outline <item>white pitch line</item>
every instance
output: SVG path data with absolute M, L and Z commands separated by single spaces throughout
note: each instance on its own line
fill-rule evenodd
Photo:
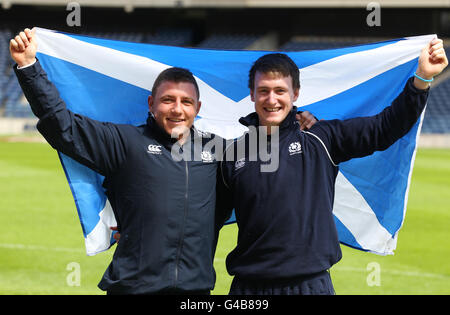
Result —
M 446 279 L 450 279 L 449 275 L 431 273 L 412 271 L 407 271 L 391 269 L 381 268 L 381 271 L 380 269 L 381 274 L 386 273 L 396 275 L 406 276 L 417 277 L 426 277 L 431 278 Z M 355 272 L 368 273 L 369 271 L 364 268 L 353 267 L 339 266 L 341 267 L 336 266 L 331 269 L 332 272 L 333 270 L 340 271 L 350 271 Z
M 73 248 L 57 247 L 51 247 L 39 245 L 14 244 L 10 244 L 6 243 L 4 244 L 0 244 L 0 248 L 12 249 L 23 250 L 27 250 L 48 251 L 55 251 L 62 252 L 81 253 L 85 251 L 82 249 Z
M 82 253 L 85 251 L 82 249 L 73 248 L 57 247 L 50 247 L 39 245 L 13 244 L 0 244 L 0 248 L 23 250 L 53 251 L 61 252 Z M 391 269 L 382 268 L 380 273 L 386 273 L 395 275 L 415 277 L 422 277 L 442 279 L 450 279 L 449 275 L 431 273 L 411 271 L 406 271 Z M 341 266 L 336 266 L 331 269 L 332 272 L 333 270 L 340 271 L 346 271 L 366 273 L 369 272 L 364 268 Z M 222 262 L 226 260 L 222 258 L 215 258 L 214 261 L 217 262 Z
M 381 268 L 380 272 L 395 275 L 414 277 L 418 277 L 418 278 L 422 277 L 442 279 L 450 279 L 450 275 L 421 272 L 413 271 L 407 271 L 392 269 Z M 331 272 L 336 271 L 347 271 L 365 273 L 369 272 L 367 269 L 363 268 L 343 266 L 336 266 L 331 268 Z M 215 258 L 213 262 L 221 263 L 226 260 L 223 258 Z

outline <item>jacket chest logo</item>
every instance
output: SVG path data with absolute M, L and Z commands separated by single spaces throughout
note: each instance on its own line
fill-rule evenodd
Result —
M 151 144 L 147 146 L 147 152 L 151 154 L 155 154 L 159 155 L 162 154 L 161 145 L 157 145 Z
M 291 156 L 292 155 L 302 153 L 302 150 L 300 142 L 294 142 L 290 144 L 288 149 Z
M 235 170 L 237 170 L 245 166 L 245 158 L 242 158 L 238 160 L 235 163 Z
M 209 163 L 214 161 L 214 158 L 211 152 L 209 151 L 202 151 L 201 156 L 203 162 Z

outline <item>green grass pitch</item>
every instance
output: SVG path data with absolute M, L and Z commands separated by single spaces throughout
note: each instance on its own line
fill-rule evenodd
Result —
M 49 145 L 41 143 L 10 143 L 0 137 L 0 220 L 1 224 L 0 255 L 0 294 L 105 294 L 96 287 L 110 261 L 114 249 L 91 257 L 85 255 L 84 242 L 73 199 L 56 153 Z M 417 154 L 410 192 L 405 222 L 399 234 L 397 248 L 394 256 L 381 256 L 362 252 L 342 246 L 343 259 L 330 270 L 337 294 L 450 294 L 450 248 L 449 244 L 450 202 L 450 150 L 420 149 Z M 212 294 L 227 294 L 231 279 L 225 268 L 225 256 L 235 246 L 237 226 L 231 225 L 223 228 L 219 242 L 215 262 L 217 277 L 216 287 Z

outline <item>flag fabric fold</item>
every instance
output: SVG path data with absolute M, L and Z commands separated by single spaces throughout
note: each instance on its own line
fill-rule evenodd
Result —
M 172 66 L 184 67 L 192 71 L 199 84 L 202 107 L 194 124 L 199 130 L 214 133 L 228 139 L 238 138 L 247 129 L 238 123 L 238 119 L 254 111 L 247 85 L 248 72 L 253 62 L 267 51 L 225 51 L 163 46 L 107 40 L 36 28 L 38 43 L 38 57 L 50 80 L 54 83 L 70 110 L 97 120 L 138 125 L 145 123 L 148 113 L 147 99 L 154 81 L 161 71 Z M 299 99 L 295 105 L 301 110 L 308 110 L 320 119 L 343 119 L 377 114 L 390 104 L 402 90 L 408 78 L 414 74 L 421 50 L 435 35 L 425 35 L 337 49 L 310 51 L 286 52 L 299 67 L 301 88 Z M 418 138 L 423 118 L 423 114 L 410 132 L 386 150 L 367 157 L 351 160 L 341 164 L 337 179 L 333 212 L 341 243 L 357 249 L 384 255 L 393 253 L 396 246 L 398 234 L 405 217 L 408 195 Z M 74 198 L 84 237 L 87 255 L 93 255 L 108 249 L 114 242 L 110 228 L 116 224 L 113 213 L 102 186 L 104 177 L 59 152 L 60 159 Z

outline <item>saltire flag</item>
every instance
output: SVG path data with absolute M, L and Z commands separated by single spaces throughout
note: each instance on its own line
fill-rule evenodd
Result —
M 36 28 L 38 44 L 38 57 L 50 80 L 55 84 L 68 108 L 74 112 L 101 121 L 139 125 L 144 124 L 148 115 L 147 99 L 154 81 L 160 72 L 169 67 L 176 66 L 190 69 L 199 83 L 202 106 L 195 123 L 197 129 L 217 134 L 228 139 L 238 138 L 247 129 L 238 123 L 238 119 L 254 111 L 247 85 L 249 68 L 257 58 L 269 52 L 261 51 L 228 51 L 174 47 L 116 41 L 64 33 Z M 414 74 L 421 50 L 436 35 L 426 35 L 329 50 L 286 52 L 300 68 L 300 97 L 295 105 L 301 110 L 308 110 L 320 119 L 343 119 L 377 114 L 390 104 L 403 89 L 407 80 Z M 383 255 L 392 254 L 396 246 L 398 233 L 404 221 L 411 177 L 423 115 L 410 132 L 386 150 L 364 158 L 355 159 L 340 164 L 340 171 L 337 177 L 333 212 L 341 243 L 354 248 Z M 69 183 L 76 205 L 84 236 L 87 255 L 93 255 L 108 249 L 114 242 L 110 228 L 116 224 L 113 212 L 102 187 L 103 177 L 59 152 L 60 159 Z

